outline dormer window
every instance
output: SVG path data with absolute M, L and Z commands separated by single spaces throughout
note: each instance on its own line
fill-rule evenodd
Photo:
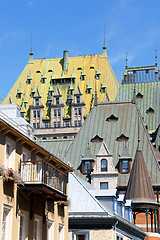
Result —
M 24 119 L 25 113 L 26 112 L 21 112 L 21 117 L 23 117 Z
M 114 120 L 114 122 L 118 121 L 118 117 L 114 116 L 116 115 L 111 114 L 106 120 L 108 122 L 113 122 Z
M 39 104 L 39 99 L 37 99 L 35 101 L 37 107 Z
M 97 73 L 96 76 L 96 80 L 99 80 L 100 78 L 100 73 Z
M 17 99 L 20 99 L 22 95 L 22 93 L 17 93 Z
M 154 113 L 154 110 L 151 106 L 146 112 L 147 114 L 152 113 Z
M 86 92 L 87 94 L 91 94 L 91 88 L 87 88 Z
M 106 87 L 101 87 L 101 93 L 105 93 L 106 91 Z
M 56 105 L 60 104 L 59 103 L 59 97 L 56 97 Z
M 80 103 L 80 96 L 77 96 L 76 98 L 76 102 L 79 103 Z
M 51 102 L 53 101 L 49 100 L 48 99 L 47 104 L 49 108 L 51 106 Z
M 117 137 L 116 141 L 121 142 L 119 141 L 124 141 L 125 142 L 129 140 L 129 137 L 128 137 L 123 134 L 122 134 L 118 137 Z
M 81 80 L 85 80 L 85 75 L 81 75 Z
M 143 95 L 139 92 L 136 96 L 137 99 L 143 99 Z
M 90 161 L 85 161 L 84 164 L 84 172 L 85 174 L 89 174 L 90 172 Z
M 27 82 L 28 85 L 31 84 L 31 78 L 30 80 L 28 77 Z
M 44 84 L 46 80 L 45 76 L 44 78 L 41 78 L 41 83 Z
M 106 159 L 102 159 L 101 162 L 101 172 L 105 172 L 108 171 L 108 161 Z
M 129 171 L 128 166 L 128 160 L 122 160 L 122 173 L 128 173 L 128 169 Z
M 68 99 L 67 101 L 67 105 L 70 106 L 71 106 L 72 100 L 73 99 Z

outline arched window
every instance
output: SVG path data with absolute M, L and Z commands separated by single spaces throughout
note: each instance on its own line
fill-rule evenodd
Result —
M 108 171 L 108 161 L 106 159 L 102 159 L 101 162 L 101 172 Z

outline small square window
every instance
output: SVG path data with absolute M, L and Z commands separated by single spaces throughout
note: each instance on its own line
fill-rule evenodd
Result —
M 61 114 L 61 112 L 59 108 L 58 110 L 58 116 L 62 115 Z
M 40 111 L 37 111 L 37 117 L 40 117 Z
M 37 128 L 40 128 L 40 124 L 38 122 L 37 124 Z
M 75 126 L 77 126 L 77 121 L 75 121 Z
M 75 114 L 77 117 L 77 108 L 75 108 Z
M 108 182 L 101 182 L 100 185 L 100 189 L 103 190 L 109 189 L 108 188 Z
M 54 109 L 54 114 L 55 118 L 57 115 L 57 111 L 58 110 Z
M 81 108 L 78 108 L 78 115 L 81 115 Z
M 66 121 L 66 127 L 69 127 L 70 125 L 70 121 Z
M 57 122 L 57 126 L 60 127 L 60 122 Z
M 81 126 L 81 120 L 78 121 L 78 126 Z
M 56 122 L 54 122 L 54 127 L 56 127 Z
M 36 128 L 36 123 L 33 123 L 33 127 Z
M 85 75 L 81 75 L 81 80 L 85 80 Z

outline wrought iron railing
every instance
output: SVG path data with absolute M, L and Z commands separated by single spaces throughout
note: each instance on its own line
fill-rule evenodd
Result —
M 61 192 L 64 194 L 66 194 L 67 176 L 63 174 L 63 172 L 57 170 L 50 164 L 44 161 L 21 161 L 21 171 L 20 169 L 22 179 L 24 183 L 32 183 L 45 184 L 48 186 Z

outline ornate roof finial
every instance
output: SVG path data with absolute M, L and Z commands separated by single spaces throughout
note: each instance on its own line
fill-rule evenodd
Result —
M 105 26 L 104 29 L 104 42 L 103 51 L 102 55 L 105 56 L 107 56 L 106 49 L 105 36 Z
M 135 83 L 134 85 L 133 96 L 132 103 L 135 104 L 136 104 L 136 96 Z
M 128 66 L 127 67 L 128 62 L 128 52 L 126 50 L 126 69 Z
M 96 81 L 95 84 L 95 93 L 94 102 L 94 106 L 97 106 L 98 105 L 98 101 L 97 92 Z
M 157 49 L 155 49 L 155 66 L 157 66 Z
M 29 63 L 33 63 L 33 58 L 32 45 L 32 32 L 31 34 L 31 47 L 29 55 L 30 55 L 29 59 Z

